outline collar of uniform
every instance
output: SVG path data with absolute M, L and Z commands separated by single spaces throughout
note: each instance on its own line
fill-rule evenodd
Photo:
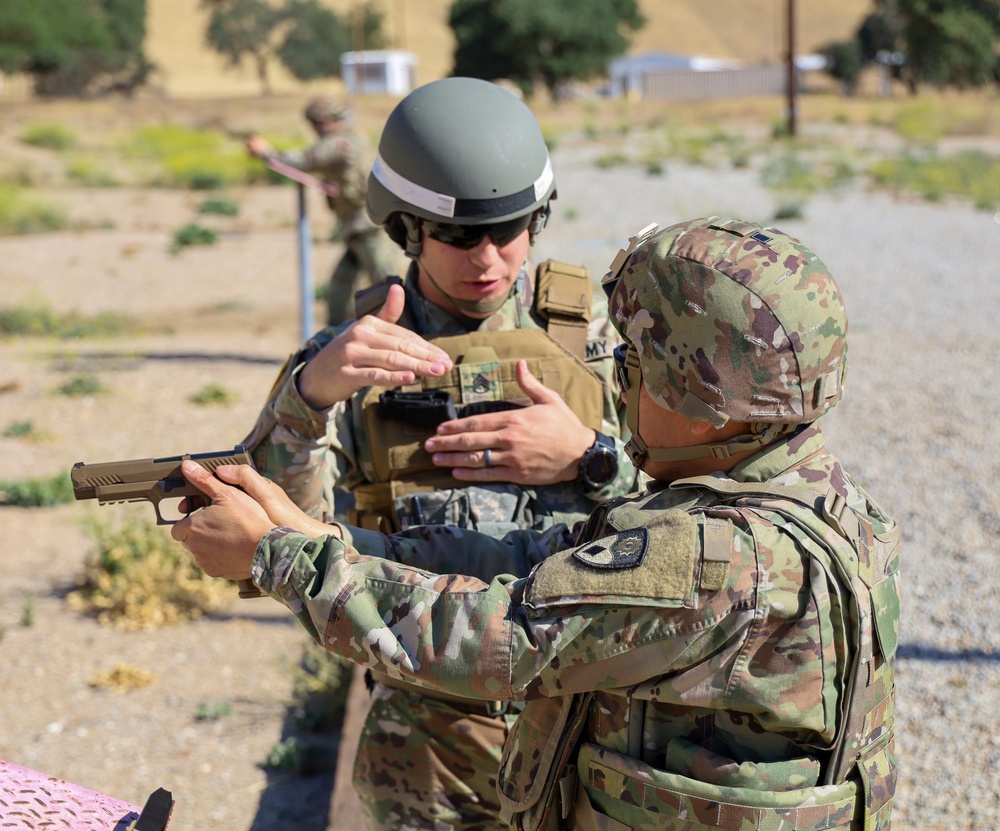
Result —
M 825 435 L 817 423 L 813 422 L 768 445 L 729 471 L 727 476 L 737 481 L 748 482 L 767 482 L 775 479 L 791 469 L 801 464 L 804 460 L 825 450 Z
M 422 335 L 458 335 L 472 331 L 494 329 L 496 325 L 486 325 L 492 321 L 497 323 L 507 319 L 520 321 L 524 309 L 530 308 L 533 291 L 528 275 L 530 266 L 526 260 L 510 295 L 501 307 L 490 317 L 480 320 L 465 317 L 457 318 L 424 297 L 419 289 L 419 271 L 415 262 L 410 263 L 405 282 L 406 302 L 413 325 L 413 330 Z M 519 322 L 514 325 L 500 328 L 520 328 Z

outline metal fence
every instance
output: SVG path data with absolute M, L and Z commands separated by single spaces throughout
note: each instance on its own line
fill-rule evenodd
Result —
M 642 74 L 638 92 L 642 98 L 667 100 L 724 98 L 733 97 L 778 95 L 786 93 L 787 69 L 784 65 L 764 65 L 742 69 L 725 69 L 706 71 L 668 70 L 651 70 Z M 797 85 L 801 85 L 801 76 L 797 77 Z

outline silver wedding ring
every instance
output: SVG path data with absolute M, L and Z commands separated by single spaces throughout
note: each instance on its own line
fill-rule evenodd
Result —
M 484 459 L 486 468 L 493 468 L 492 455 L 492 450 L 487 448 L 484 452 Z

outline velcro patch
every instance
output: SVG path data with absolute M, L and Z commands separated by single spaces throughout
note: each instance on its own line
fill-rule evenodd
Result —
M 637 528 L 625 531 L 610 537 L 605 537 L 589 545 L 576 549 L 573 553 L 573 557 L 584 565 L 601 569 L 619 569 L 636 567 L 643 562 L 648 546 L 649 535 L 645 528 Z
M 681 510 L 668 510 L 644 515 L 640 511 L 626 523 L 634 526 L 582 544 L 577 548 L 557 553 L 544 560 L 534 571 L 525 592 L 525 604 L 539 609 L 586 597 L 622 596 L 645 599 L 662 605 L 679 605 L 691 598 L 696 588 L 694 578 L 699 543 L 697 520 Z

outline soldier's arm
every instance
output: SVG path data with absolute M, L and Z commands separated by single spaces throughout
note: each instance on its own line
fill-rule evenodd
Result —
M 333 491 L 336 486 L 349 487 L 358 474 L 353 452 L 354 443 L 345 406 L 338 405 L 325 409 L 312 408 L 302 397 L 298 388 L 298 379 L 304 366 L 332 339 L 337 330 L 325 329 L 312 338 L 302 349 L 290 357 L 275 383 L 253 429 L 244 442 L 251 450 L 255 466 L 265 476 L 280 485 L 296 505 L 314 518 L 322 519 L 333 514 Z
M 309 633 L 327 649 L 347 659 L 410 682 L 464 696 L 499 699 L 562 695 L 585 690 L 622 687 L 639 683 L 669 667 L 674 674 L 716 656 L 732 663 L 755 619 L 754 603 L 734 604 L 739 579 L 752 582 L 753 569 L 731 571 L 723 589 L 699 598 L 693 565 L 696 547 L 692 528 L 677 530 L 671 546 L 662 535 L 648 555 L 660 557 L 655 569 L 586 567 L 569 550 L 549 557 L 526 577 L 501 575 L 488 580 L 461 573 L 437 573 L 362 555 L 342 540 L 329 537 L 313 539 L 285 528 L 275 528 L 259 541 L 251 568 L 253 582 L 289 607 Z M 600 562 L 601 550 L 617 545 L 615 536 L 582 545 L 583 554 Z M 472 549 L 485 540 L 473 534 L 453 542 Z

